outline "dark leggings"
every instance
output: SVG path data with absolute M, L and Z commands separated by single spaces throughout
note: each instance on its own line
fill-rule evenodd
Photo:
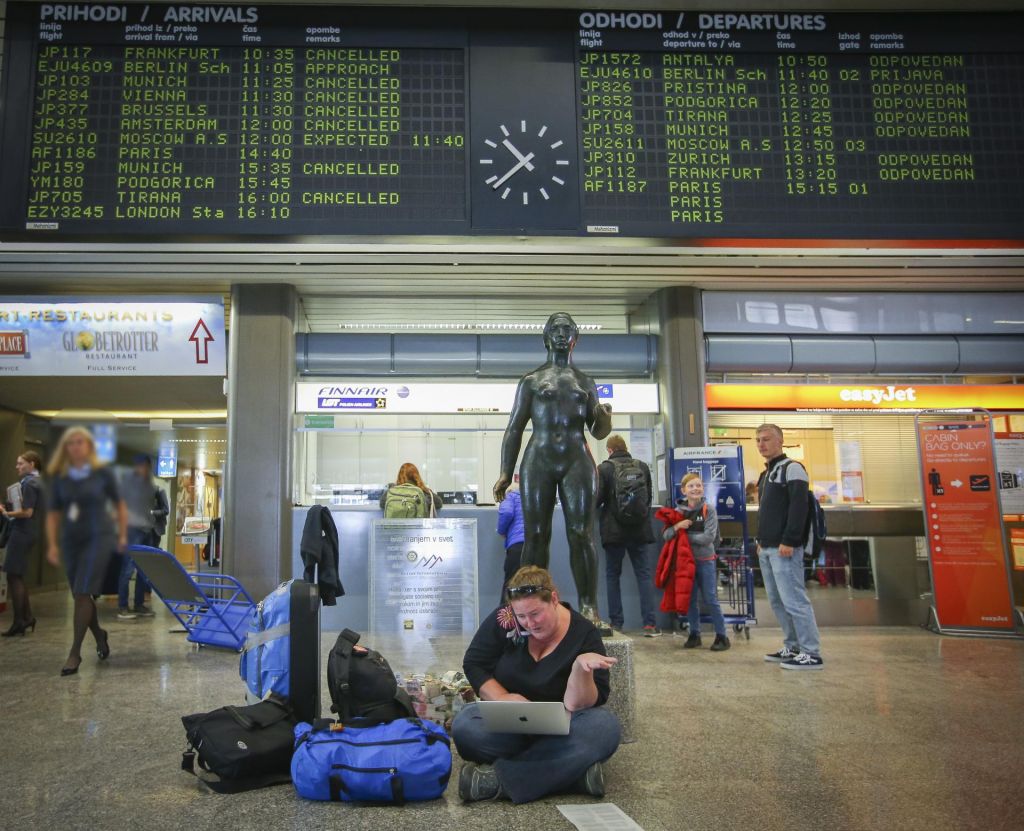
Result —
M 74 640 L 70 651 L 68 664 L 72 665 L 81 661 L 81 647 L 87 631 L 91 631 L 98 645 L 101 643 L 101 637 L 105 637 L 105 633 L 99 626 L 96 606 L 91 595 L 74 594 Z
M 512 545 L 507 548 L 504 562 L 504 580 L 502 586 L 502 590 L 499 602 L 504 604 L 505 598 L 504 592 L 508 583 L 521 566 L 522 551 L 525 543 L 519 542 Z
M 7 574 L 8 587 L 13 609 L 13 620 L 15 624 L 32 622 L 33 618 L 29 593 L 23 576 L 19 575 Z

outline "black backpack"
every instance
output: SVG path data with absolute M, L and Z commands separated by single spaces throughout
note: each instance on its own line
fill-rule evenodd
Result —
M 337 713 L 342 723 L 360 718 L 362 724 L 389 722 L 396 719 L 416 716 L 412 701 L 405 689 L 399 688 L 393 671 L 385 658 L 374 650 L 356 645 L 361 635 L 346 628 L 339 636 L 328 658 L 327 675 L 329 691 L 332 701 L 332 712 Z
M 647 476 L 642 463 L 632 458 L 610 460 L 613 465 L 614 499 L 611 504 L 613 513 L 621 526 L 637 526 L 648 520 L 649 510 L 647 483 Z
M 827 525 L 825 513 L 822 506 L 809 487 L 808 490 L 808 508 L 805 526 L 804 560 L 809 562 L 818 560 L 822 552 L 824 542 L 827 537 Z M 789 465 L 793 460 L 787 459 L 783 464 L 779 484 L 786 485 L 785 475 Z

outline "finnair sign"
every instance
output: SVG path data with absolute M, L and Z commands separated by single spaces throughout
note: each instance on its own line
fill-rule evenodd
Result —
M 513 383 L 405 383 L 399 380 L 369 381 L 334 380 L 320 383 L 301 382 L 296 385 L 296 413 L 359 413 L 365 415 L 377 415 L 403 413 L 434 414 L 506 414 L 511 411 L 517 385 Z M 655 384 L 614 383 L 598 384 L 598 396 L 601 402 L 611 404 L 613 412 L 625 414 L 658 413 L 658 390 Z

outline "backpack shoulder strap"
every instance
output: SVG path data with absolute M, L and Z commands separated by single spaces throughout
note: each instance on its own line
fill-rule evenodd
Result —
M 332 656 L 337 655 L 339 660 L 334 665 L 338 671 L 335 679 L 341 694 L 341 703 L 342 711 L 337 711 L 337 705 L 333 708 L 338 714 L 342 721 L 350 716 L 350 701 L 349 696 L 350 684 L 349 680 L 350 674 L 350 664 L 353 647 L 358 643 L 360 635 L 352 630 L 346 628 L 339 635 L 332 652 Z

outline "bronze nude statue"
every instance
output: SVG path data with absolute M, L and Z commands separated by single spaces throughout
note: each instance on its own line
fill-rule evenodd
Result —
M 598 479 L 594 460 L 583 434 L 585 426 L 598 441 L 607 437 L 611 430 L 611 405 L 599 402 L 594 380 L 572 364 L 571 355 L 580 331 L 569 313 L 551 314 L 544 328 L 544 342 L 548 351 L 547 362 L 520 379 L 502 445 L 500 475 L 492 490 L 496 501 L 501 502 L 512 479 L 526 424 L 532 420 L 533 431 L 520 467 L 520 484 L 525 531 L 522 565 L 549 566 L 552 517 L 557 493 L 563 508 L 570 555 L 570 564 L 579 599 L 581 614 L 599 624 L 597 601 L 597 557 L 592 535 Z

